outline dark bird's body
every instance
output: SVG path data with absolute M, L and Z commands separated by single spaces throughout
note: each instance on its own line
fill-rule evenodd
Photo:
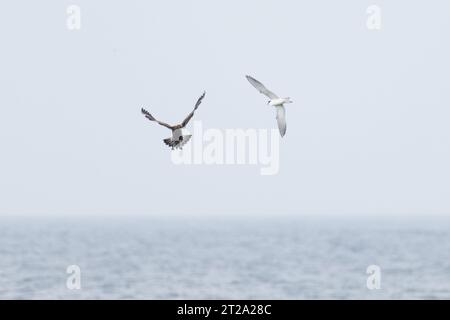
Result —
M 144 116 L 151 121 L 157 122 L 159 124 L 171 130 L 172 130 L 172 137 L 164 139 L 163 142 L 167 145 L 173 149 L 181 149 L 189 141 L 192 136 L 185 128 L 186 126 L 192 118 L 194 114 L 198 107 L 201 103 L 207 92 L 204 92 L 197 101 L 193 111 L 185 118 L 181 124 L 175 125 L 170 125 L 166 123 L 157 120 L 146 110 L 142 108 L 141 111 Z

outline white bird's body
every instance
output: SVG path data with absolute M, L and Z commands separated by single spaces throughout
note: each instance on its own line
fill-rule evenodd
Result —
M 267 104 L 276 108 L 277 114 L 276 118 L 280 133 L 282 137 L 285 135 L 287 127 L 286 122 L 286 118 L 284 104 L 293 103 L 293 102 L 289 97 L 283 98 L 278 97 L 278 96 L 266 88 L 262 83 L 255 79 L 247 75 L 246 78 L 258 91 L 266 96 L 270 99 Z
M 268 104 L 275 107 L 282 106 L 286 103 L 292 103 L 292 101 L 290 101 L 290 98 L 276 98 L 278 99 L 274 99 L 270 100 Z

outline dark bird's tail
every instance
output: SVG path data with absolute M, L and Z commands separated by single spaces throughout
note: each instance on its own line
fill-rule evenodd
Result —
M 173 149 L 176 148 L 179 143 L 178 141 L 174 141 L 170 138 L 166 138 L 168 139 L 164 139 L 163 141 L 165 144 Z

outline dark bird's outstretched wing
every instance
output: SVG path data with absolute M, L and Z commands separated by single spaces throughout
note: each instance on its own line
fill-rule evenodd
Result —
M 168 128 L 172 130 L 173 128 L 173 126 L 171 126 L 168 124 L 157 120 L 146 110 L 142 108 L 141 111 L 144 116 L 151 121 L 154 121 L 163 126 Z
M 193 116 L 196 109 L 198 108 L 206 94 L 206 92 L 204 92 L 199 98 L 195 106 L 193 111 L 187 116 L 183 122 L 182 121 L 181 127 L 185 127 L 191 119 Z

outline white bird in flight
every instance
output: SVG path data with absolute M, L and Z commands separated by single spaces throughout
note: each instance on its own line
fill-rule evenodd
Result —
M 177 148 L 181 149 L 190 139 L 192 135 L 184 128 L 189 122 L 193 116 L 196 109 L 198 108 L 206 94 L 205 91 L 199 98 L 195 106 L 193 111 L 185 118 L 181 124 L 175 125 L 172 126 L 166 123 L 156 120 L 148 111 L 143 108 L 140 110 L 145 117 L 151 121 L 154 121 L 163 126 L 172 130 L 172 137 L 164 139 L 163 142 L 167 145 L 173 149 L 177 149 Z
M 279 130 L 282 138 L 285 135 L 287 127 L 286 122 L 286 115 L 284 105 L 286 103 L 291 103 L 293 102 L 289 97 L 283 98 L 278 97 L 278 96 L 266 88 L 262 83 L 255 79 L 250 76 L 246 75 L 247 80 L 261 93 L 270 98 L 267 104 L 275 107 L 277 111 L 277 115 L 276 117 L 278 125 Z

